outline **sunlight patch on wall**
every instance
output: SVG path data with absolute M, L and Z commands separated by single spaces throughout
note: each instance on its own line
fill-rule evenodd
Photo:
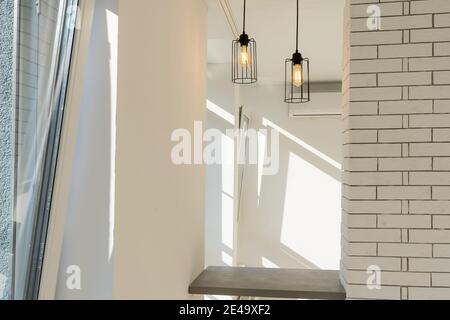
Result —
M 225 265 L 229 266 L 233 266 L 233 257 L 225 252 L 222 252 L 222 261 Z
M 116 124 L 117 102 L 117 76 L 118 72 L 117 68 L 118 54 L 118 15 L 110 10 L 106 10 L 106 16 L 108 37 L 108 41 L 110 45 L 110 79 L 111 123 L 110 130 L 111 144 L 110 148 L 111 170 L 110 174 L 111 176 L 110 184 L 109 225 L 109 242 L 108 255 L 110 261 L 112 258 L 114 246 L 115 202 L 115 165 L 116 143 Z
M 229 249 L 233 249 L 233 205 L 234 207 L 233 199 L 228 195 L 222 192 L 222 216 L 221 214 L 222 222 L 222 244 L 229 248 Z
M 337 169 L 341 170 L 342 168 L 341 164 L 325 154 L 319 150 L 308 144 L 299 138 L 267 119 L 263 117 L 263 125 L 272 128 L 276 130 L 287 138 L 291 140 L 308 151 L 315 155 L 329 164 Z
M 235 124 L 235 116 L 230 113 L 212 102 L 208 100 L 207 101 L 207 109 L 226 121 L 233 125 Z
M 257 200 L 259 206 L 261 192 L 261 188 L 264 169 L 265 158 L 267 146 L 267 138 L 262 132 L 258 132 L 258 162 L 257 169 L 258 171 Z
M 318 267 L 322 269 L 339 269 L 340 251 L 340 213 L 335 210 L 340 207 L 341 195 L 341 187 L 340 183 L 298 156 L 291 152 L 289 156 L 289 161 L 281 237 L 280 242 L 294 252 Z
M 263 267 L 268 268 L 281 268 L 273 262 L 267 258 L 263 256 L 261 262 Z
M 233 250 L 234 232 L 234 157 L 234 140 L 226 135 L 222 134 L 221 144 L 222 150 L 221 149 L 222 163 L 222 216 L 221 214 L 222 222 L 222 244 Z

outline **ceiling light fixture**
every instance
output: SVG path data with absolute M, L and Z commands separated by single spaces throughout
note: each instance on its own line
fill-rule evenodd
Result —
M 299 50 L 299 0 L 297 0 L 297 14 L 296 37 L 296 50 L 291 59 L 286 59 L 285 64 L 285 102 L 292 104 L 305 103 L 310 101 L 310 92 L 309 69 L 309 59 L 303 57 Z
M 234 40 L 232 44 L 232 79 L 233 83 L 238 84 L 251 84 L 257 82 L 257 60 L 256 43 L 254 39 L 250 38 L 246 33 L 245 26 L 246 28 L 246 0 L 244 0 L 243 21 L 243 32 L 238 39 Z

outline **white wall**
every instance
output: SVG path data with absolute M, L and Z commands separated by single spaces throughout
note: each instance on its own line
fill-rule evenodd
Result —
M 241 101 L 245 108 L 245 112 L 250 118 L 250 128 L 267 128 L 262 124 L 264 118 L 280 132 L 280 166 L 278 174 L 271 176 L 258 175 L 258 165 L 248 165 L 245 170 L 238 239 L 238 257 L 237 261 L 238 265 L 293 268 L 306 268 L 339 269 L 340 251 L 340 221 L 341 217 L 340 204 L 341 193 L 340 178 L 341 140 L 341 118 L 314 118 L 294 119 L 288 117 L 288 105 L 283 103 L 284 87 L 277 85 L 257 85 L 241 89 Z M 312 93 L 312 101 L 309 107 L 314 107 L 314 93 Z M 340 105 L 340 99 L 334 103 Z
M 237 202 L 235 167 L 225 164 L 206 166 L 206 265 L 236 265 L 295 268 L 339 269 L 340 252 L 341 192 L 341 118 L 335 117 L 289 118 L 287 104 L 283 103 L 284 86 L 276 85 L 261 85 L 236 87 L 230 82 L 230 64 L 208 64 L 208 103 L 213 105 L 207 111 L 206 128 L 217 128 L 224 134 L 226 129 L 233 129 L 236 125 L 228 120 L 233 120 L 238 106 L 243 105 L 245 114 L 250 117 L 250 128 L 267 129 L 263 124 L 263 119 L 269 121 L 280 133 L 280 170 L 275 176 L 259 176 L 260 165 L 247 165 L 244 172 L 243 189 L 240 204 L 240 220 L 236 222 L 236 209 L 233 216 L 232 211 Z M 339 112 L 341 103 L 340 94 L 325 94 L 312 93 L 312 102 L 307 105 L 307 112 Z M 234 143 L 232 139 L 224 138 L 222 158 L 234 157 Z M 303 106 L 294 106 L 298 112 Z M 325 100 L 330 105 L 324 105 Z
M 188 285 L 204 268 L 204 166 L 175 166 L 171 161 L 171 149 L 175 144 L 169 140 L 174 129 L 181 128 L 192 129 L 195 120 L 205 121 L 206 87 L 206 48 L 207 10 L 204 0 L 173 0 L 159 1 L 137 0 L 119 0 L 120 21 L 119 26 L 119 52 L 116 173 L 116 217 L 114 247 L 114 280 L 113 297 L 126 299 L 187 298 Z
M 56 299 L 112 299 L 112 260 L 114 213 L 114 161 L 117 64 L 117 32 L 118 25 L 116 0 L 97 0 L 95 7 L 84 91 L 81 108 L 76 150 L 75 166 L 72 175 L 69 202 L 66 213 L 66 222 L 57 288 Z M 81 268 L 81 290 L 69 290 L 66 285 L 68 267 L 75 265 Z

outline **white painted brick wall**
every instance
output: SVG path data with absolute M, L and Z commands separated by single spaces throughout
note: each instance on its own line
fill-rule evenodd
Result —
M 450 55 L 450 43 L 435 43 L 434 46 L 434 55 L 437 56 L 446 56 Z
M 433 245 L 433 253 L 434 257 L 446 258 L 450 258 L 450 245 L 444 244 L 437 244 Z
M 378 253 L 382 256 L 403 257 L 406 255 L 410 257 L 432 257 L 433 248 L 431 244 L 421 244 L 399 243 L 380 243 L 377 245 Z
M 350 61 L 344 61 L 343 111 L 343 157 L 342 279 L 349 299 L 450 299 L 450 0 L 347 0 L 344 55 Z M 367 30 L 368 6 L 375 4 L 381 8 L 381 30 Z M 381 267 L 381 290 L 370 290 L 366 285 L 368 278 L 367 269 L 371 266 Z

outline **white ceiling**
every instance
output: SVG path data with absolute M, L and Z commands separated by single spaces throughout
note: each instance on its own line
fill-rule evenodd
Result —
M 247 33 L 256 40 L 258 49 L 258 65 L 259 81 L 263 83 L 276 83 L 284 81 L 284 62 L 286 58 L 291 57 L 295 49 L 296 0 L 247 0 Z M 300 50 L 304 57 L 310 58 L 311 70 L 311 81 L 315 82 L 334 81 L 340 81 L 342 72 L 343 13 L 345 0 L 300 0 Z M 225 15 L 218 0 L 207 0 L 209 8 L 208 53 L 208 63 L 229 63 L 231 54 L 231 41 L 235 38 L 228 23 Z M 221 0 L 229 3 L 240 34 L 242 30 L 242 22 L 243 0 Z

